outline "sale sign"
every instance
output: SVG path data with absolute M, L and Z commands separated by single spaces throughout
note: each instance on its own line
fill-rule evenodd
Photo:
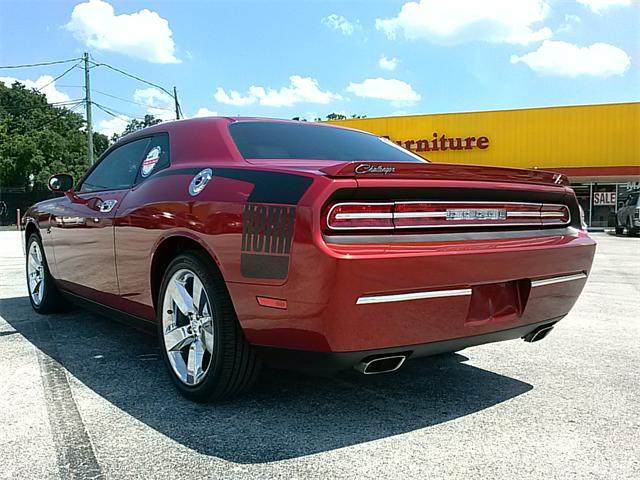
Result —
M 615 205 L 616 196 L 616 192 L 594 192 L 593 197 L 593 204 L 597 206 L 600 205 Z

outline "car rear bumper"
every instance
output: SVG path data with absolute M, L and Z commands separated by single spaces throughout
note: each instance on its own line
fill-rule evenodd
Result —
M 385 356 L 402 355 L 409 359 L 430 356 L 459 351 L 466 348 L 479 345 L 509 340 L 520 339 L 534 331 L 543 327 L 552 326 L 559 321 L 562 317 L 543 322 L 467 337 L 445 340 L 423 344 L 403 346 L 381 349 L 345 352 L 322 352 L 263 346 L 256 346 L 257 354 L 269 365 L 273 367 L 317 373 L 329 373 L 352 368 L 371 359 Z
M 309 244 L 294 245 L 289 278 L 285 285 L 273 286 L 228 283 L 241 325 L 249 342 L 256 345 L 320 352 L 356 352 L 403 348 L 408 345 L 418 345 L 449 341 L 467 343 L 466 339 L 511 330 L 518 331 L 563 317 L 568 313 L 585 285 L 595 250 L 595 242 L 583 232 L 575 230 L 562 235 L 528 238 L 429 243 L 374 245 L 323 245 L 313 248 Z M 256 302 L 258 296 L 287 300 L 286 309 L 263 307 Z

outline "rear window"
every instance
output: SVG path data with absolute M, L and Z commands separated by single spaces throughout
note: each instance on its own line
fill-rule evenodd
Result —
M 427 161 L 384 138 L 367 133 L 332 127 L 301 123 L 261 122 L 239 122 L 231 124 L 229 128 L 232 138 L 244 159 L 297 159 L 353 161 L 420 162 Z

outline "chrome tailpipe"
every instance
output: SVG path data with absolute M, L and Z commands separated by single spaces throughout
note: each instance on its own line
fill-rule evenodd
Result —
M 391 356 L 387 356 L 377 357 L 366 361 L 362 361 L 354 367 L 356 370 L 366 375 L 386 373 L 398 370 L 404 363 L 407 357 L 406 355 L 393 355 Z
M 537 328 L 523 337 L 522 337 L 524 341 L 530 343 L 539 341 L 543 339 L 551 332 L 555 325 L 544 325 Z

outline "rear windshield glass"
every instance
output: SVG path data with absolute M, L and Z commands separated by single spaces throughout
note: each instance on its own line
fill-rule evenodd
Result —
M 427 161 L 388 140 L 371 134 L 338 128 L 318 125 L 300 123 L 268 122 L 238 122 L 230 125 L 230 134 L 244 159 L 298 159 L 354 161 L 424 162 Z

